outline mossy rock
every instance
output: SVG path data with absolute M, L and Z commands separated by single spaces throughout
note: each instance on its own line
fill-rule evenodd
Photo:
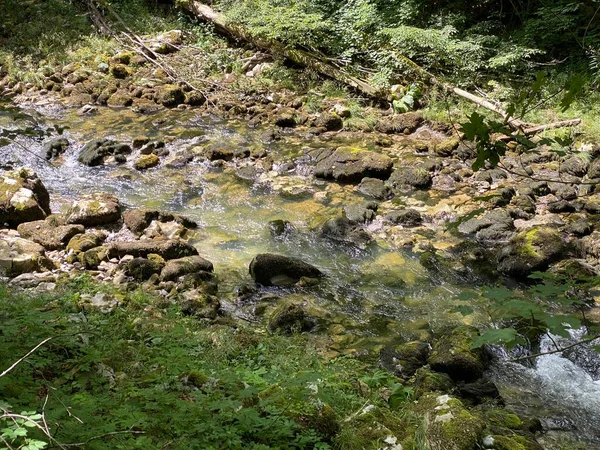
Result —
M 132 97 L 127 91 L 120 90 L 109 96 L 107 100 L 106 105 L 113 107 L 127 107 L 132 105 L 133 101 Z
M 454 151 L 459 147 L 460 141 L 458 138 L 453 138 L 441 142 L 437 144 L 435 144 L 434 149 L 435 153 L 440 156 L 445 157 L 451 156 Z
M 472 381 L 481 377 L 485 368 L 485 356 L 482 349 L 472 349 L 473 338 L 476 334 L 477 330 L 467 327 L 460 327 L 453 329 L 452 331 L 443 333 L 434 344 L 433 348 L 428 360 L 431 369 L 436 371 L 446 373 L 455 381 Z
M 101 261 L 105 260 L 107 256 L 107 249 L 103 246 L 99 246 L 79 254 L 79 260 L 83 266 L 87 269 L 97 269 Z
M 144 281 L 149 279 L 155 274 L 159 274 L 164 266 L 164 262 L 162 263 L 148 259 L 144 258 L 134 258 L 124 264 L 125 273 L 130 276 L 139 281 Z
M 459 400 L 448 395 L 427 394 L 419 399 L 418 403 L 411 409 L 416 413 L 429 418 L 429 425 L 426 431 L 426 437 L 430 450 L 474 450 L 483 436 L 485 427 L 484 421 L 477 415 L 467 410 Z
M 67 252 L 71 252 L 78 254 L 99 246 L 102 242 L 103 239 L 97 234 L 91 233 L 86 233 L 84 234 L 79 234 L 72 237 L 68 243 L 66 248 Z
M 416 341 L 411 341 L 392 348 L 385 348 L 380 352 L 379 361 L 381 366 L 398 376 L 406 378 L 412 376 L 415 372 L 426 364 L 427 359 L 430 349 L 428 342 Z
M 269 318 L 268 326 L 268 330 L 273 333 L 290 334 L 309 331 L 315 326 L 314 320 L 310 317 L 306 311 L 301 305 L 294 303 L 284 303 L 276 308 Z
M 179 301 L 183 314 L 196 317 L 197 318 L 204 318 L 214 320 L 220 311 L 221 305 L 217 297 L 210 295 L 204 294 L 194 290 L 183 293 L 183 298 Z
M 185 102 L 185 94 L 179 86 L 168 84 L 161 87 L 160 88 L 157 93 L 157 99 L 159 103 L 166 107 L 174 107 Z
M 501 272 L 515 277 L 524 278 L 533 272 L 546 270 L 552 263 L 564 258 L 569 253 L 569 249 L 558 230 L 544 226 L 538 226 L 520 232 L 504 247 L 500 251 L 498 257 L 498 268 Z
M 112 64 L 109 69 L 110 74 L 114 77 L 120 79 L 124 79 L 130 76 L 131 76 L 132 72 L 130 68 L 129 68 L 124 64 L 116 63 L 118 64 Z
M 145 170 L 156 166 L 161 162 L 158 156 L 154 154 L 147 154 L 149 155 L 144 155 L 137 159 L 134 164 L 134 168 L 138 170 Z
M 433 392 L 444 393 L 450 393 L 454 388 L 454 383 L 448 374 L 437 372 L 425 367 L 422 367 L 416 371 L 412 381 L 415 397 L 418 398 L 425 394 Z

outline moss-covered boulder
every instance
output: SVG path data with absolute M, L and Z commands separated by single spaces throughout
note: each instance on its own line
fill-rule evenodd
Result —
M 44 219 L 50 212 L 50 200 L 48 192 L 36 173 L 30 169 L 22 168 L 11 171 L 6 171 L 0 177 L 0 226 L 6 224 L 11 227 L 15 227 L 22 223 L 32 221 Z
M 288 285 L 297 283 L 302 277 L 311 278 L 317 278 L 325 276 L 319 269 L 297 258 L 274 254 L 266 253 L 254 257 L 249 266 L 249 273 L 257 283 L 267 286 L 278 285 Z
M 569 249 L 558 230 L 545 226 L 538 226 L 520 232 L 505 246 L 499 251 L 498 258 L 498 269 L 502 272 L 511 276 L 525 278 L 533 272 L 546 270 L 551 264 L 563 258 L 568 255 Z
M 138 281 L 144 281 L 150 279 L 151 276 L 155 274 L 159 274 L 166 263 L 154 259 L 138 258 L 134 258 L 125 262 L 121 266 L 125 273 L 127 275 Z
M 70 144 L 67 138 L 61 137 L 57 137 L 59 138 L 54 138 L 44 143 L 43 148 L 44 154 L 46 159 L 49 160 L 55 159 L 61 155 L 66 151 Z
M 159 165 L 160 161 L 159 157 L 154 154 L 147 154 L 149 155 L 144 155 L 138 158 L 134 163 L 134 168 L 137 170 L 145 170 Z
M 330 179 L 344 183 L 360 183 L 362 179 L 366 177 L 386 180 L 392 172 L 393 166 L 393 162 L 388 156 L 359 148 L 349 147 L 339 147 L 334 151 L 331 149 L 324 149 L 314 152 L 312 156 L 316 159 L 315 176 L 319 178 Z
M 485 368 L 486 358 L 482 349 L 472 349 L 473 337 L 476 335 L 477 331 L 469 327 L 461 326 L 441 334 L 434 344 L 430 356 L 429 354 L 428 362 L 432 370 L 448 374 L 455 381 L 473 381 L 481 377 Z
M 183 34 L 181 30 L 170 30 L 160 34 L 148 44 L 151 49 L 156 53 L 163 54 L 167 54 L 175 52 L 178 50 L 183 41 Z
M 189 229 L 194 229 L 198 226 L 196 222 L 184 216 L 156 210 L 136 209 L 129 209 L 123 215 L 124 225 L 133 232 L 139 234 L 141 234 L 153 221 L 166 222 L 174 221 Z
M 314 320 L 307 312 L 303 306 L 297 303 L 289 302 L 284 302 L 275 309 L 269 318 L 268 323 L 268 330 L 273 333 L 291 334 L 309 331 L 315 326 Z
M 79 253 L 78 258 L 80 263 L 88 270 L 95 269 L 99 266 L 100 262 L 107 259 L 107 250 L 105 246 L 98 246 L 87 250 L 84 252 Z
M 185 102 L 185 94 L 182 89 L 178 86 L 170 84 L 161 86 L 158 90 L 157 95 L 157 101 L 161 104 L 166 107 L 174 107 Z
M 66 214 L 66 222 L 69 224 L 78 224 L 86 226 L 95 226 L 111 224 L 119 221 L 121 217 L 121 206 L 119 201 L 114 195 L 102 193 L 98 193 L 84 196 L 80 199 L 73 202 Z
M 48 250 L 58 250 L 63 249 L 74 236 L 85 232 L 84 226 L 80 225 L 61 225 L 57 226 L 52 220 L 41 220 L 20 224 L 16 229 L 22 237 L 33 241 L 41 245 Z
M 221 305 L 217 297 L 200 292 L 196 290 L 192 290 L 183 292 L 178 302 L 180 304 L 182 311 L 185 315 L 193 316 L 198 318 L 215 319 L 220 311 Z
M 129 145 L 120 143 L 109 139 L 99 138 L 101 139 L 95 139 L 87 143 L 81 150 L 78 157 L 78 161 L 83 164 L 91 167 L 101 165 L 104 163 L 107 158 L 112 157 L 117 162 L 121 163 L 125 162 L 125 155 L 129 154 L 133 151 Z
M 446 393 L 450 393 L 454 389 L 455 385 L 451 378 L 446 373 L 436 372 L 426 367 L 420 367 L 415 373 L 412 382 L 415 397 L 418 398 L 429 393 L 436 392 L 441 394 Z
M 429 450 L 475 450 L 484 434 L 485 422 L 479 417 L 465 408 L 459 400 L 448 395 L 427 394 L 421 397 L 413 409 L 417 413 L 428 418 L 428 426 L 425 432 Z
M 104 239 L 104 236 L 100 235 L 100 233 L 87 233 L 83 234 L 79 234 L 72 237 L 69 241 L 66 248 L 67 252 L 77 254 L 81 253 L 96 247 L 100 246 Z
M 109 70 L 110 74 L 114 77 L 120 79 L 124 79 L 130 76 L 131 76 L 132 72 L 131 69 L 124 64 L 119 63 L 115 63 L 110 65 Z
M 200 256 L 196 255 L 172 260 L 168 261 L 161 272 L 161 280 L 166 281 L 172 281 L 182 276 L 198 272 L 207 272 L 212 273 L 214 269 L 212 263 Z
M 422 189 L 429 188 L 432 184 L 433 178 L 431 172 L 426 167 L 418 166 L 407 166 L 403 167 L 400 167 L 395 170 L 388 179 L 387 184 L 392 190 L 413 189 Z
M 379 362 L 381 366 L 398 376 L 405 378 L 411 377 L 416 371 L 427 363 L 427 358 L 431 349 L 427 342 L 417 341 L 412 341 L 390 348 L 385 348 L 381 350 L 379 357 Z

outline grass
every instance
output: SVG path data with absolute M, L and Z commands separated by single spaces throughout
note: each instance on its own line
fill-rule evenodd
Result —
M 393 385 L 395 379 L 356 359 L 347 357 L 328 360 L 323 355 L 326 337 L 315 335 L 268 335 L 258 329 L 203 322 L 182 315 L 178 306 L 142 291 L 120 292 L 82 277 L 61 285 L 55 293 L 44 295 L 15 292 L 0 285 L 0 352 L 1 370 L 46 338 L 53 338 L 7 376 L 0 378 L 0 403 L 9 403 L 15 411 L 44 411 L 57 440 L 62 443 L 86 442 L 85 448 L 146 449 L 172 448 L 177 449 L 351 449 L 376 448 L 377 439 L 365 431 L 377 425 L 361 418 L 362 431 L 351 418 L 367 404 L 375 405 L 391 421 L 396 415 L 379 392 Z M 118 298 L 121 304 L 110 313 L 102 313 L 85 303 L 83 293 L 92 295 L 99 292 Z

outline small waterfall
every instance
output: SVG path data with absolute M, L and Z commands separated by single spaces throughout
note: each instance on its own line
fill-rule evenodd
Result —
M 515 354 L 496 348 L 493 352 L 500 358 L 493 366 L 491 375 L 507 403 L 519 413 L 539 418 L 546 430 L 570 431 L 575 436 L 585 436 L 592 446 L 587 448 L 600 448 L 600 355 L 592 348 L 593 343 L 574 347 L 561 353 L 548 354 L 535 358 L 529 366 L 518 362 L 511 362 L 511 358 L 515 358 Z M 557 344 L 561 349 L 579 341 L 586 331 L 582 329 L 572 331 L 569 339 L 551 335 L 544 336 L 539 344 L 541 353 L 556 350 Z

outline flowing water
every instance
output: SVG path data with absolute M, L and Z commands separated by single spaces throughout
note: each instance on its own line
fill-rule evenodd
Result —
M 182 213 L 201 225 L 191 240 L 202 255 L 214 263 L 224 304 L 235 315 L 251 320 L 253 303 L 239 302 L 235 290 L 249 281 L 248 264 L 257 253 L 272 252 L 295 256 L 315 265 L 329 276 L 319 286 L 304 290 L 275 288 L 263 289 L 260 294 L 302 299 L 315 316 L 322 318 L 333 341 L 332 350 L 342 352 L 371 351 L 409 339 L 427 338 L 429 330 L 464 319 L 448 312 L 460 292 L 475 289 L 480 282 L 475 275 L 450 279 L 435 276 L 425 270 L 411 251 L 392 247 L 383 238 L 365 248 L 335 244 L 320 238 L 318 229 L 325 221 L 341 214 L 342 207 L 366 201 L 351 187 L 314 180 L 306 163 L 306 149 L 328 146 L 351 145 L 374 149 L 370 142 L 334 138 L 330 141 L 290 134 L 279 140 L 266 139 L 265 130 L 248 128 L 244 123 L 227 122 L 193 111 L 174 110 L 145 115 L 126 110 L 102 108 L 90 115 L 58 107 L 37 105 L 34 109 L 0 108 L 0 132 L 20 129 L 16 144 L 1 140 L 0 166 L 29 166 L 35 170 L 51 194 L 53 211 L 61 211 L 75 198 L 85 193 L 107 192 L 116 194 L 126 207 L 150 208 Z M 582 364 L 554 354 L 539 358 L 535 367 L 506 362 L 505 354 L 491 371 L 511 407 L 519 412 L 538 416 L 541 408 L 547 415 L 547 429 L 563 427 L 572 431 L 569 436 L 587 443 L 585 448 L 600 448 L 600 372 L 597 355 L 588 366 L 596 366 L 595 372 Z M 129 142 L 138 134 L 165 141 L 171 163 L 143 172 L 133 169 L 130 164 L 90 168 L 77 163 L 77 154 L 85 142 L 100 137 Z M 264 150 L 273 157 L 273 169 L 253 182 L 241 178 L 235 173 L 240 167 L 216 167 L 198 158 L 182 165 L 172 155 L 197 153 L 207 144 L 228 146 L 235 149 Z M 43 159 L 42 144 L 47 137 L 42 133 L 50 127 L 62 128 L 71 145 L 59 163 L 50 164 Z M 296 231 L 280 238 L 273 238 L 267 223 L 275 218 L 290 221 Z M 403 205 L 418 201 L 432 204 L 444 199 L 433 194 L 413 193 L 400 200 Z M 380 230 L 380 221 L 369 225 L 375 236 Z M 435 231 L 425 229 L 421 238 L 425 241 Z M 547 448 L 561 448 L 550 442 Z M 454 237 L 447 235 L 449 246 Z

